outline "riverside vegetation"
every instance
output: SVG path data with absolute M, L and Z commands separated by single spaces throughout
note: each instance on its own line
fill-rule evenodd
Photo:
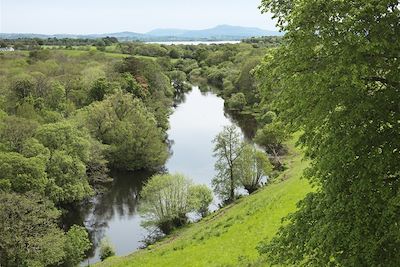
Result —
M 85 251 L 89 249 L 91 241 L 83 226 L 63 224 L 63 218 L 71 207 L 82 204 L 88 198 L 103 191 L 111 180 L 108 174 L 109 169 L 135 170 L 142 169 L 157 171 L 161 169 L 169 155 L 167 135 L 168 118 L 174 104 L 179 103 L 181 95 L 189 89 L 188 83 L 197 81 L 205 87 L 218 70 L 213 65 L 230 62 L 245 59 L 248 54 L 262 55 L 269 45 L 260 45 L 251 40 L 249 44 L 214 46 L 166 46 L 135 43 L 117 43 L 112 39 L 105 48 L 82 46 L 82 41 L 75 40 L 79 46 L 71 47 L 52 46 L 31 39 L 19 40 L 6 40 L 7 45 L 15 43 L 22 50 L 0 55 L 1 65 L 1 122 L 0 126 L 1 144 L 0 162 L 1 174 L 0 180 L 1 196 L 6 204 L 1 207 L 2 226 L 0 252 L 2 266 L 42 266 L 55 265 L 74 266 L 83 260 Z M 186 212 L 195 211 L 202 216 L 207 215 L 212 196 L 209 188 L 199 185 L 181 188 L 191 194 L 189 199 L 182 196 L 176 204 L 180 207 L 187 202 L 187 210 L 177 209 L 158 220 L 148 220 L 148 225 L 156 226 L 167 233 L 186 222 Z M 154 176 L 149 182 L 158 180 L 162 185 L 155 183 L 164 193 L 169 180 L 175 186 L 180 176 Z M 149 211 L 151 195 L 145 193 L 150 190 L 143 189 L 143 215 L 152 215 Z M 239 56 L 229 50 L 233 49 L 243 54 Z M 11 223 L 16 220 L 22 221 L 20 226 Z M 30 213 L 35 206 L 39 212 Z M 22 232 L 30 226 L 31 232 Z M 190 185 L 184 178 L 182 184 Z M 34 245 L 34 251 L 27 248 Z
M 1 265 L 20 266 L 77 265 L 90 244 L 85 228 L 74 226 L 61 230 L 59 217 L 68 207 L 99 191 L 108 180 L 107 168 L 136 169 L 159 169 L 168 157 L 167 128 L 171 107 L 180 102 L 189 82 L 200 85 L 203 90 L 214 90 L 225 99 L 225 106 L 239 122 L 244 118 L 253 125 L 243 128 L 247 140 L 254 139 L 267 153 L 269 162 L 239 138 L 233 129 L 225 129 L 215 140 L 216 167 L 218 174 L 214 181 L 214 191 L 229 205 L 207 216 L 210 191 L 191 184 L 189 179 L 180 175 L 162 174 L 153 176 L 144 187 L 142 211 L 149 218 L 148 223 L 172 234 L 161 241 L 127 257 L 111 257 L 98 266 L 263 266 L 267 265 L 310 266 L 399 266 L 400 260 L 399 153 L 399 52 L 400 17 L 398 1 L 360 1 L 262 0 L 261 11 L 274 13 L 279 27 L 286 33 L 284 38 L 249 39 L 239 44 L 186 46 L 165 46 L 156 44 L 100 42 L 83 46 L 40 44 L 35 40 L 25 40 L 21 47 L 30 50 L 1 54 L 1 126 L 0 183 L 2 203 L 9 203 L 0 207 L 0 247 Z M 206 216 L 197 224 L 185 225 L 191 210 Z M 241 186 L 254 194 L 240 199 L 237 191 Z M 260 176 L 270 175 L 267 187 L 260 189 Z M 153 205 L 162 195 L 165 206 Z M 32 50 L 30 42 L 43 49 Z M 294 148 L 295 140 L 302 148 Z

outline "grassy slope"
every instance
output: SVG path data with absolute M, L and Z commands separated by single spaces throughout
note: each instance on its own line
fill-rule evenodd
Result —
M 307 166 L 307 162 L 302 161 L 302 154 L 290 144 L 291 155 L 286 159 L 289 169 L 280 176 L 283 182 L 272 184 L 252 195 L 238 200 L 236 204 L 227 207 L 209 216 L 200 222 L 179 230 L 169 237 L 145 250 L 140 251 L 124 257 L 113 257 L 96 266 L 201 266 L 235 266 L 239 264 L 240 260 L 253 261 L 257 259 L 258 255 L 256 248 L 257 244 L 262 240 L 273 236 L 281 224 L 281 218 L 295 210 L 295 204 L 312 190 L 307 181 L 300 178 L 303 170 Z

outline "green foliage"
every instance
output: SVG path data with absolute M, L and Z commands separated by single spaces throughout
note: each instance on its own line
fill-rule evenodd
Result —
M 194 185 L 190 187 L 189 192 L 189 198 L 190 206 L 199 214 L 203 217 L 207 216 L 209 212 L 209 207 L 211 203 L 213 200 L 213 195 L 211 190 L 205 185 Z
M 173 71 L 169 72 L 169 76 L 173 87 L 174 87 L 175 91 L 182 93 L 191 89 L 190 85 L 186 84 L 187 78 L 187 74 L 186 76 L 185 72 L 174 70 L 176 71 Z
M 154 175 L 146 184 L 143 188 L 141 194 L 142 200 L 140 207 L 140 211 L 144 216 L 145 219 L 144 226 L 155 226 L 165 233 L 170 233 L 173 229 L 186 223 L 187 219 L 186 214 L 194 209 L 191 206 L 190 195 L 189 195 L 192 182 L 184 176 L 180 174 L 166 174 L 162 175 Z
M 141 250 L 124 257 L 114 257 L 96 265 L 96 267 L 110 266 L 117 267 L 128 267 L 141 266 L 145 267 L 162 266 L 168 267 L 185 266 L 271 266 L 266 257 L 260 257 L 256 248 L 258 243 L 265 238 L 270 239 L 275 235 L 281 224 L 281 218 L 296 210 L 296 203 L 312 190 L 306 179 L 301 179 L 302 172 L 309 164 L 303 160 L 300 150 L 292 150 L 293 145 L 289 145 L 290 151 L 285 157 L 285 163 L 290 167 L 276 180 L 284 180 L 283 182 L 270 184 L 247 197 L 241 198 L 236 202 L 211 214 L 199 222 L 177 230 L 172 234 L 145 250 Z M 248 265 L 242 264 L 246 258 Z
M 59 82 L 55 82 L 54 84 L 53 82 L 52 89 L 48 91 L 50 92 L 45 96 L 45 106 L 52 110 L 61 112 L 65 110 L 66 106 L 66 94 L 65 87 L 61 84 Z
M 27 158 L 18 153 L 12 152 L 0 152 L 0 190 L 11 191 L 22 193 L 33 191 L 43 194 L 48 182 L 46 171 L 46 167 L 47 159 L 37 157 Z
M 115 255 L 115 249 L 111 242 L 108 238 L 103 238 L 100 243 L 100 257 L 101 261 L 105 261 L 104 260 Z
M 1 143 L 3 143 L 6 150 L 10 151 L 21 152 L 24 141 L 29 138 L 33 136 L 35 131 L 38 126 L 39 125 L 35 122 L 27 119 L 21 118 L 14 116 L 5 116 L 0 119 L 0 137 Z
M 83 113 L 86 124 L 94 136 L 98 138 L 105 144 L 109 146 L 109 151 L 108 160 L 113 167 L 122 169 L 135 170 L 145 168 L 152 169 L 163 165 L 168 156 L 167 146 L 164 142 L 164 136 L 162 130 L 157 127 L 157 123 L 152 113 L 150 113 L 139 99 L 135 99 L 129 94 L 125 94 L 120 91 L 115 94 L 110 96 L 102 102 L 94 103 L 87 108 Z
M 139 98 L 144 99 L 147 97 L 148 97 L 149 92 L 143 88 L 141 84 L 129 73 L 124 73 L 122 74 L 124 83 L 122 88 L 126 91 L 133 94 L 134 96 Z
M 265 153 L 259 150 L 252 145 L 246 144 L 239 158 L 239 166 L 238 170 L 239 174 L 239 179 L 241 184 L 248 192 L 250 194 L 257 190 L 261 185 L 261 179 L 265 178 L 271 174 L 272 170 L 272 166 L 268 158 Z
M 63 266 L 73 267 L 79 265 L 79 263 L 83 261 L 85 257 L 85 252 L 91 247 L 91 243 L 89 239 L 88 233 L 84 227 L 73 225 L 68 231 L 65 236 L 66 237 L 64 250 L 66 255 L 65 256 Z
M 37 196 L 32 194 L 26 195 L 10 194 L 0 192 L 0 265 L 13 267 L 28 266 L 44 266 L 55 265 L 61 263 L 65 255 L 64 246 L 66 239 L 61 229 L 59 229 L 56 222 L 60 214 L 54 207 L 52 203 Z
M 230 126 L 225 126 L 223 131 L 217 135 L 213 141 L 215 145 L 214 150 L 214 156 L 217 160 L 215 164 L 215 170 L 217 171 L 217 175 L 213 178 L 212 183 L 214 188 L 214 192 L 221 197 L 221 198 L 225 203 L 229 203 L 235 200 L 235 190 L 239 184 L 239 178 L 238 171 L 240 154 L 243 152 L 244 144 L 239 130 L 236 126 L 232 125 Z
M 280 118 L 294 130 L 302 129 L 301 142 L 313 163 L 306 174 L 319 189 L 299 203 L 299 211 L 289 216 L 288 221 L 271 243 L 266 242 L 261 251 L 267 254 L 272 263 L 281 265 L 324 266 L 397 266 L 400 261 L 400 229 L 398 225 L 400 218 L 399 194 L 400 180 L 399 176 L 400 144 L 398 123 L 400 119 L 398 109 L 400 76 L 398 54 L 400 29 L 399 24 L 399 2 L 391 0 L 379 1 L 372 0 L 358 1 L 302 1 L 263 0 L 262 9 L 274 13 L 279 25 L 286 33 L 284 45 L 268 54 L 259 74 L 264 77 L 263 96 L 268 99 L 274 99 Z
M 244 94 L 246 101 L 248 104 L 252 105 L 259 102 L 257 91 L 257 87 L 256 80 L 253 75 L 253 69 L 260 63 L 260 59 L 258 57 L 254 58 L 251 58 L 246 60 L 243 64 L 240 70 L 240 72 L 236 81 L 235 80 L 235 85 L 236 89 Z
M 131 57 L 125 59 L 116 69 L 121 73 L 130 73 L 140 85 L 144 92 L 140 94 L 143 94 L 147 96 L 144 102 L 149 111 L 153 113 L 156 119 L 158 126 L 165 130 L 168 128 L 168 117 L 170 113 L 170 108 L 172 105 L 173 90 L 170 80 L 163 72 L 160 66 L 150 59 L 143 59 L 135 57 Z
M 33 50 L 29 52 L 29 57 L 28 62 L 31 64 L 35 63 L 37 61 L 42 60 L 42 61 L 46 60 L 50 58 L 50 54 L 48 50 Z
M 115 85 L 109 82 L 104 78 L 99 78 L 101 79 L 96 80 L 89 90 L 88 99 L 89 97 L 89 103 L 95 101 L 102 101 L 106 95 L 111 94 L 116 90 Z
M 14 78 L 11 85 L 11 91 L 17 99 L 19 101 L 27 97 L 31 94 L 33 93 L 35 84 L 33 78 L 29 75 L 25 74 Z
M 89 135 L 75 126 L 71 123 L 63 122 L 44 125 L 37 130 L 36 137 L 44 146 L 50 150 L 51 156 L 47 166 L 47 173 L 50 180 L 47 192 L 51 199 L 57 202 L 67 202 L 79 201 L 92 194 L 92 190 L 89 185 L 86 170 L 86 163 L 88 163 L 90 158 L 90 148 L 91 144 Z
M 233 94 L 226 102 L 226 103 L 230 110 L 241 111 L 243 110 L 247 103 L 245 95 L 242 93 L 235 93 L 237 94 Z
M 169 57 L 175 59 L 177 59 L 181 57 L 182 55 L 181 51 L 175 47 L 173 47 L 168 53 Z
M 283 144 L 285 140 L 289 137 L 287 130 L 283 123 L 277 120 L 276 120 L 271 123 L 266 125 L 262 128 L 258 130 L 254 139 L 256 143 L 265 149 L 270 156 L 275 169 L 282 170 L 284 166 L 279 158 L 286 152 L 286 148 Z

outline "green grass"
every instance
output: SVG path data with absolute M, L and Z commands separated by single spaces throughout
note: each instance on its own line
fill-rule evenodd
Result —
M 281 219 L 289 213 L 295 211 L 297 202 L 312 190 L 308 182 L 300 177 L 308 163 L 302 160 L 302 153 L 295 149 L 292 142 L 290 148 L 290 155 L 285 159 L 289 168 L 279 178 L 280 182 L 271 184 L 252 195 L 238 200 L 235 204 L 228 206 L 209 216 L 198 223 L 190 225 L 178 231 L 147 249 L 139 251 L 124 257 L 114 257 L 95 265 L 99 267 L 112 266 L 149 266 L 153 267 L 158 266 L 238 266 L 242 262 L 259 262 L 259 257 L 256 247 L 260 241 L 272 238 L 281 224 Z M 268 265 L 266 262 L 261 265 Z

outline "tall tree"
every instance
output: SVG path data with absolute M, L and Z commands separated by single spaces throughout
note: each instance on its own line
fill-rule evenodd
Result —
M 322 0 L 264 0 L 262 4 L 263 11 L 274 13 L 282 30 L 286 32 L 284 45 L 269 52 L 259 74 L 264 79 L 263 94 L 266 99 L 274 98 L 279 117 L 295 131 L 302 130 L 300 141 L 305 147 L 307 156 L 312 159 L 311 167 L 306 174 L 317 187 L 316 192 L 310 193 L 299 205 L 299 210 L 288 217 L 289 221 L 272 241 L 261 246 L 261 252 L 267 253 L 271 263 L 310 266 L 398 266 L 400 262 L 400 207 L 399 203 L 400 195 L 400 129 L 399 125 L 400 117 L 400 62 L 399 58 L 400 40 L 400 5 L 398 0 L 366 0 L 362 1 Z
M 232 202 L 235 198 L 235 190 L 239 184 L 238 166 L 239 162 L 239 158 L 243 150 L 244 146 L 240 132 L 236 126 L 233 125 L 229 126 L 225 126 L 223 131 L 219 133 L 213 141 L 215 144 L 214 151 L 214 155 L 217 159 L 215 166 L 217 173 L 216 177 L 214 177 L 212 182 L 214 187 L 214 191 L 227 203 Z

